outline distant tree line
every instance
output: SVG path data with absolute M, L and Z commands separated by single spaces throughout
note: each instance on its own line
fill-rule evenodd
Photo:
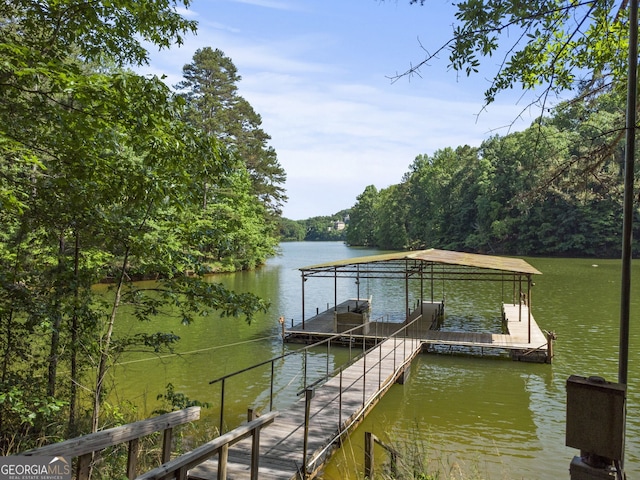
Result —
M 280 236 L 282 241 L 346 241 L 346 233 L 350 221 L 349 216 L 349 209 L 338 212 L 331 216 L 320 216 L 314 217 L 304 220 L 292 220 L 285 218 L 281 218 L 280 223 Z
M 624 133 L 624 100 L 609 91 L 598 95 L 585 95 L 561 104 L 547 117 L 541 118 L 524 131 L 489 138 L 477 148 L 466 146 L 438 150 L 434 154 L 417 156 L 400 183 L 381 190 L 369 185 L 358 197 L 350 213 L 350 222 L 346 237 L 349 244 L 394 249 L 444 248 L 464 251 L 525 255 L 616 257 L 621 249 Z

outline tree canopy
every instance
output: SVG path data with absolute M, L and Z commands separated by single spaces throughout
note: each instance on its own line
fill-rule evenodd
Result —
M 620 250 L 623 180 L 623 143 L 616 129 L 622 109 L 620 97 L 611 92 L 594 98 L 589 109 L 582 102 L 567 102 L 559 105 L 552 116 L 543 118 L 524 131 L 488 138 L 477 148 L 463 146 L 438 150 L 431 155 L 417 155 L 400 184 L 378 191 L 372 185 L 366 188 L 352 208 L 347 240 L 350 244 L 400 249 L 444 248 L 457 250 L 522 255 L 618 257 Z M 585 163 L 582 159 L 600 149 L 598 160 Z M 640 217 L 636 208 L 635 217 Z
M 456 4 L 455 22 L 450 40 L 433 50 L 408 70 L 404 74 L 417 73 L 424 66 L 444 52 L 448 53 L 449 66 L 468 75 L 478 72 L 482 58 L 498 55 L 498 70 L 485 94 L 485 101 L 490 104 L 499 92 L 520 85 L 526 89 L 544 88 L 536 98 L 546 105 L 547 95 L 587 86 L 593 91 L 607 86 L 619 91 L 627 84 L 628 2 L 609 0 L 605 2 L 553 0 L 537 0 L 526 2 L 502 0 L 464 0 Z M 410 0 L 411 4 L 425 5 L 425 0 Z
M 266 144 L 271 138 L 261 127 L 261 117 L 244 98 L 239 95 L 237 83 L 241 80 L 233 61 L 220 50 L 207 47 L 196 51 L 192 63 L 185 65 L 183 69 L 184 80 L 176 86 L 186 100 L 188 108 L 186 118 L 189 122 L 220 141 L 244 163 L 250 175 L 254 195 L 261 200 L 267 210 L 273 215 L 279 215 L 283 203 L 286 199 L 283 187 L 286 175 L 279 163 L 274 149 Z
M 125 67 L 147 62 L 146 42 L 164 49 L 181 42 L 184 35 L 195 30 L 195 23 L 181 17 L 175 10 L 189 5 L 189 0 L 135 0 L 83 2 L 60 0 L 53 2 L 19 0 L 0 5 L 0 220 L 3 226 L 0 236 L 0 453 L 11 454 L 104 425 L 105 379 L 113 360 L 125 349 L 134 347 L 154 352 L 172 348 L 178 337 L 170 332 L 155 332 L 151 323 L 146 333 L 125 337 L 116 333 L 122 306 L 127 305 L 138 319 L 149 320 L 170 306 L 178 322 L 187 323 L 214 311 L 251 320 L 256 313 L 267 310 L 267 303 L 251 294 L 237 294 L 216 283 L 206 282 L 202 275 L 216 268 L 248 268 L 261 263 L 275 250 L 275 233 L 246 164 L 220 140 L 189 120 L 184 98 L 177 97 L 159 78 L 139 76 Z M 112 281 L 112 294 L 105 296 L 91 287 L 101 280 Z M 158 279 L 151 289 L 133 281 L 141 277 Z M 246 140 L 238 139 L 238 150 Z

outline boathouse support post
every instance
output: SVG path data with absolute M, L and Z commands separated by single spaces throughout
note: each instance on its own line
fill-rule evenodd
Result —
M 410 315 L 409 294 L 409 288 L 408 284 L 409 284 L 408 262 L 405 262 L 405 310 L 406 308 L 405 320 L 408 320 Z
M 531 288 L 532 284 L 531 279 L 531 275 L 527 275 L 527 303 L 528 325 L 528 343 L 531 343 Z
M 337 311 L 337 267 L 334 267 L 334 311 Z
M 518 312 L 519 318 L 519 322 L 523 321 L 522 320 L 522 277 L 520 274 L 518 277 L 518 300 L 519 314 Z
M 421 316 L 423 315 L 424 301 L 424 263 L 421 263 L 420 266 L 420 312 Z
M 431 302 L 435 301 L 434 300 L 434 265 L 432 262 L 431 267 Z
M 356 282 L 357 289 L 356 302 L 356 307 L 357 309 L 359 305 L 360 293 L 360 265 L 357 265 Z
M 302 287 L 301 291 L 302 303 L 302 330 L 306 329 L 305 328 L 305 284 L 306 280 L 304 272 L 302 274 Z

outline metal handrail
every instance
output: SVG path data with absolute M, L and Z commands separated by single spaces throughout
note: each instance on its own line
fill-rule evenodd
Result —
M 225 383 L 227 379 L 266 365 L 271 364 L 270 390 L 269 401 L 269 411 L 273 410 L 273 396 L 275 370 L 274 367 L 275 362 L 292 355 L 304 354 L 304 380 L 304 387 L 308 389 L 307 380 L 307 373 L 306 368 L 307 364 L 306 357 L 308 351 L 312 349 L 327 343 L 328 347 L 327 356 L 330 352 L 329 348 L 332 340 L 343 338 L 347 336 L 351 337 L 349 344 L 351 345 L 353 338 L 361 338 L 365 344 L 365 334 L 357 335 L 353 333 L 359 329 L 364 329 L 370 322 L 365 323 L 331 336 L 322 340 L 295 350 L 258 363 L 249 367 L 244 368 L 214 379 L 209 382 L 210 385 L 222 382 L 221 393 L 219 429 L 220 434 L 224 433 L 224 413 Z M 355 360 L 362 358 L 358 355 Z
M 310 460 L 305 462 L 306 471 L 309 471 L 309 466 L 313 466 L 335 442 L 353 427 L 375 399 L 373 398 L 366 402 L 365 399 L 365 390 L 363 385 L 363 404 L 361 411 L 351 419 L 348 425 L 342 426 L 342 395 L 343 391 L 342 378 L 342 372 L 357 360 L 342 366 L 337 370 L 340 377 L 340 383 L 338 403 L 339 403 L 339 418 L 337 432 L 331 440 L 327 443 L 325 447 L 316 452 Z M 395 359 L 398 346 L 396 341 L 402 331 L 404 338 L 408 338 L 408 329 L 413 325 L 422 319 L 422 315 L 420 315 L 389 336 L 388 338 L 394 338 L 394 347 L 392 352 L 394 356 L 394 373 L 404 367 L 405 363 L 395 366 Z M 364 384 L 366 380 L 367 367 L 365 362 L 363 376 L 355 380 L 362 378 Z M 381 353 L 377 363 L 380 377 L 380 371 L 383 358 Z M 382 348 L 378 343 L 366 351 L 368 352 L 376 348 Z M 417 340 L 417 335 L 409 337 L 413 342 Z M 379 380 L 378 390 L 383 386 Z M 406 342 L 403 342 L 403 348 L 406 348 Z M 406 358 L 406 352 L 403 352 L 403 358 Z M 384 358 L 387 358 L 391 353 L 390 351 Z M 303 454 L 306 460 L 306 450 Z M 370 369 L 375 368 L 375 363 Z

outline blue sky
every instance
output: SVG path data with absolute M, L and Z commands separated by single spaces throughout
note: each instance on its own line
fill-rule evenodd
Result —
M 289 200 L 282 211 L 284 216 L 295 220 L 321 215 L 331 215 L 355 204 L 357 197 L 369 184 L 381 189 L 400 182 L 417 154 L 432 154 L 438 149 L 463 145 L 477 146 L 488 136 L 526 128 L 537 112 L 529 112 L 520 92 L 507 92 L 482 112 L 483 94 L 498 60 L 488 59 L 479 74 L 467 78 L 447 68 L 446 55 L 421 70 L 421 76 L 391 81 L 391 77 L 423 59 L 425 55 L 423 47 L 433 51 L 450 38 L 454 19 L 452 3 L 445 0 L 429 0 L 425 6 L 410 5 L 408 0 L 195 0 L 184 15 L 199 22 L 197 35 L 188 37 L 182 47 L 151 53 L 151 64 L 144 72 L 167 76 L 167 83 L 174 85 L 180 81 L 183 66 L 190 62 L 196 50 L 207 46 L 220 49 L 233 61 L 242 77 L 238 91 L 262 117 L 262 127 L 272 138 L 271 142 L 287 175 L 286 189 Z

